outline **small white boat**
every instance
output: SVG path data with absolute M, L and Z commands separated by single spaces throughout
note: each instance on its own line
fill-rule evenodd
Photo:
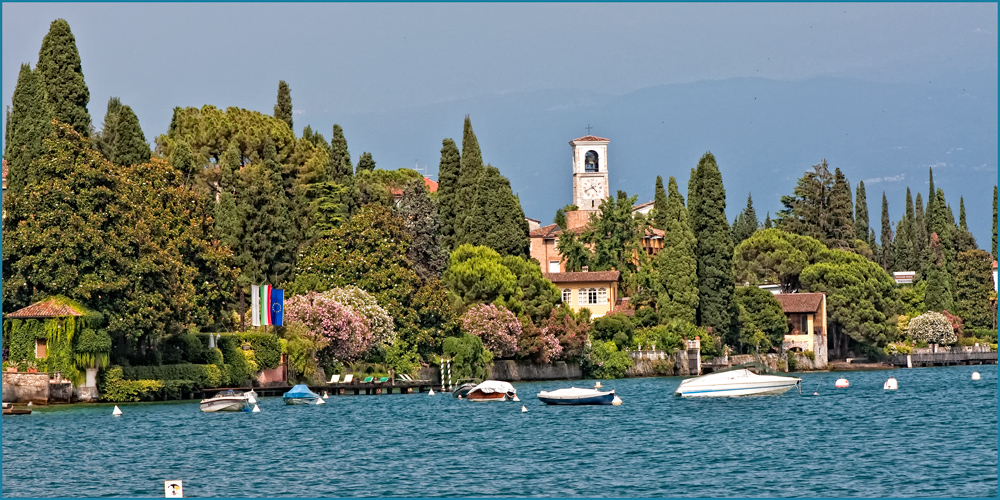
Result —
M 307 385 L 303 384 L 299 384 L 294 386 L 291 390 L 287 392 L 283 395 L 283 399 L 286 405 L 315 404 L 322 399 L 320 396 L 309 389 Z
M 612 405 L 616 396 L 614 390 L 608 391 L 600 391 L 596 389 L 592 389 L 571 387 L 552 391 L 542 391 L 537 394 L 538 399 L 547 404 L 552 405 Z
M 234 411 L 244 411 L 250 409 L 250 404 L 248 401 L 248 395 L 238 391 L 229 390 L 219 393 L 211 398 L 205 399 L 200 402 L 200 407 L 201 411 L 206 412 Z
M 758 375 L 747 368 L 718 372 L 683 381 L 675 392 L 675 396 L 690 397 L 713 397 L 781 394 L 798 385 L 801 378 L 770 375 Z
M 468 392 L 465 399 L 472 401 L 505 401 L 512 400 L 516 395 L 516 389 L 508 382 L 492 380 L 487 380 L 475 386 L 475 387 Z

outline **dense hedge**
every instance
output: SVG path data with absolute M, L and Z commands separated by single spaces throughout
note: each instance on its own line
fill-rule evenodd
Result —
M 119 365 L 99 371 L 98 388 L 102 401 L 115 402 L 131 402 L 154 399 L 164 387 L 163 382 L 156 380 L 124 380 L 123 375 L 123 369 Z
M 193 387 L 202 388 L 211 388 L 220 387 L 223 382 L 223 369 L 214 364 L 176 364 L 172 365 L 146 366 L 122 367 L 122 378 L 126 380 L 157 380 L 165 383 L 172 382 L 185 381 Z

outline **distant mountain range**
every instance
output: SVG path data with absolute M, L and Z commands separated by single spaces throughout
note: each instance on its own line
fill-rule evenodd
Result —
M 656 175 L 675 176 L 684 195 L 691 168 L 707 150 L 715 154 L 724 178 L 730 221 L 745 205 L 748 192 L 761 219 L 781 208 L 780 197 L 791 192 L 802 173 L 824 158 L 844 172 L 853 187 L 865 180 L 871 224 L 879 235 L 882 191 L 888 198 L 892 222 L 896 222 L 903 212 L 906 186 L 927 196 L 927 167 L 934 166 L 935 186 L 943 188 L 957 218 L 959 196 L 964 196 L 969 226 L 981 246 L 989 250 L 992 226 L 992 187 L 997 183 L 998 133 L 996 80 L 979 89 L 926 85 L 882 83 L 843 78 L 823 77 L 792 81 L 745 78 L 655 86 L 620 95 L 572 90 L 548 90 L 500 94 L 420 106 L 336 117 L 311 115 L 308 119 L 321 122 L 335 121 L 343 126 L 354 159 L 364 151 L 371 151 L 380 168 L 427 167 L 427 174 L 435 179 L 442 138 L 452 137 L 460 144 L 463 115 L 470 114 L 486 162 L 498 167 L 510 180 L 528 216 L 549 224 L 557 208 L 571 202 L 570 140 L 590 133 L 611 139 L 608 156 L 611 189 L 639 195 L 639 202 L 652 200 Z

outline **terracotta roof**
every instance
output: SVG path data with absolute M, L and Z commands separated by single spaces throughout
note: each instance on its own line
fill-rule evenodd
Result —
M 4 158 L 2 161 L 2 177 L 5 181 L 8 175 L 8 164 L 6 159 Z
M 587 135 L 570 141 L 571 143 L 576 142 L 586 142 L 601 141 L 605 141 L 610 142 L 610 140 L 606 138 L 599 137 L 591 135 Z
M 777 294 L 773 296 L 781 303 L 784 313 L 806 313 L 817 312 L 820 308 L 824 295 L 821 293 L 794 293 L 790 294 Z
M 548 238 L 558 238 L 562 234 L 562 229 L 556 224 L 553 224 L 541 227 L 537 229 L 530 231 L 529 237 Z M 646 232 L 646 236 L 651 238 L 656 237 L 662 238 L 665 234 L 663 230 L 649 227 Z M 582 233 L 586 228 L 586 226 L 583 227 L 570 229 L 577 233 Z
M 83 313 L 68 305 L 60 303 L 54 299 L 47 300 L 38 302 L 16 311 L 8 314 L 6 317 L 16 319 L 45 318 L 52 318 L 72 316 L 83 316 Z
M 552 273 L 542 273 L 545 277 L 554 283 L 587 282 L 618 282 L 621 273 L 617 271 L 595 271 L 593 272 L 574 272 Z
M 654 201 L 649 201 L 647 202 L 635 205 L 632 208 L 633 211 L 639 210 L 648 206 L 654 205 Z
M 994 261 L 992 265 L 993 270 L 998 268 L 998 262 L 996 261 Z
M 432 180 L 424 176 L 424 181 L 425 185 L 428 189 L 429 193 L 433 193 L 437 191 L 438 187 L 438 182 Z M 402 196 L 402 189 L 392 189 L 390 193 L 394 196 Z

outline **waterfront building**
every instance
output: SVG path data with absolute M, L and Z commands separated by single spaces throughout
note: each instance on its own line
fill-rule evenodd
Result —
M 826 366 L 828 359 L 827 334 L 827 311 L 825 293 L 780 293 L 772 295 L 781 305 L 789 324 L 789 333 L 784 336 L 783 351 L 813 351 L 816 363 L 816 368 L 822 368 Z
M 617 292 L 617 287 L 620 276 L 620 271 L 602 271 L 588 272 L 585 267 L 584 272 L 564 272 L 544 273 L 542 274 L 560 289 L 562 303 L 577 313 L 584 308 L 590 310 L 592 318 L 602 317 L 612 311 L 618 299 Z

